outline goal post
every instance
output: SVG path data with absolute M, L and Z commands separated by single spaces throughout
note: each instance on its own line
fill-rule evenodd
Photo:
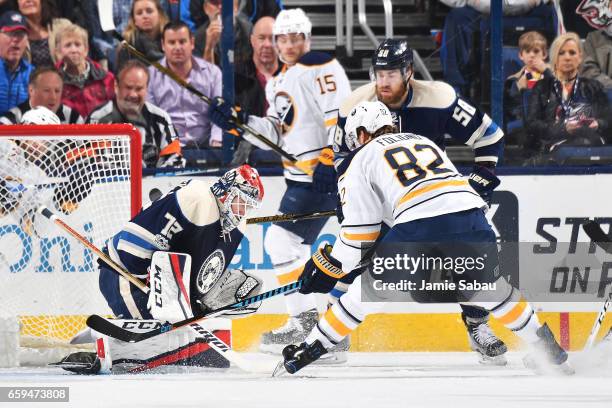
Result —
M 101 249 L 141 208 L 142 172 L 141 137 L 137 129 L 130 125 L 21 125 L 0 127 L 0 285 L 1 291 L 0 318 L 17 317 L 20 324 L 21 345 L 55 347 L 66 343 L 83 328 L 88 314 L 110 314 L 109 309 L 99 290 L 95 255 L 75 239 L 35 211 L 43 204 L 56 213 L 65 222 Z

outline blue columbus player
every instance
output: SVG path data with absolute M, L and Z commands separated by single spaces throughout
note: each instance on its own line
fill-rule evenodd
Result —
M 123 278 L 102 260 L 98 260 L 100 290 L 116 317 L 134 325 L 143 320 L 176 321 L 200 315 L 258 293 L 262 282 L 240 270 L 229 270 L 228 266 L 243 236 L 246 215 L 253 209 L 259 207 L 264 194 L 263 186 L 256 170 L 246 164 L 225 173 L 215 184 L 193 179 L 183 183 L 155 201 L 129 221 L 119 233 L 112 237 L 104 250 L 113 261 L 137 277 L 149 283 L 150 291 L 146 294 Z M 104 337 L 104 353 L 112 355 L 113 371 L 126 361 L 140 370 L 170 362 L 190 365 L 200 352 L 194 341 L 193 334 L 179 331 L 167 334 L 152 342 L 132 344 Z M 58 364 L 65 369 L 82 373 L 96 373 L 100 368 L 100 359 L 93 353 L 73 353 Z M 245 309 L 238 313 L 253 312 Z M 100 345 L 96 342 L 100 355 Z
M 343 103 L 340 108 L 334 143 L 335 166 L 339 166 L 345 156 L 350 152 L 343 129 L 349 113 L 359 102 L 376 100 L 384 103 L 392 114 L 395 125 L 400 132 L 408 132 L 425 136 L 444 150 L 446 133 L 457 141 L 472 147 L 475 155 L 475 164 L 470 179 L 470 184 L 489 205 L 495 184 L 494 170 L 503 148 L 503 132 L 489 117 L 470 102 L 458 95 L 452 87 L 444 82 L 417 80 L 413 78 L 413 53 L 405 40 L 395 39 L 385 39 L 373 54 L 370 74 L 372 82 L 364 85 L 354 91 Z M 484 364 L 505 365 L 507 361 L 504 354 L 507 350 L 506 345 L 495 336 L 488 325 L 489 313 L 473 307 L 462 305 L 462 318 L 468 332 L 468 338 L 471 348 L 479 354 L 480 362 Z M 346 290 L 346 285 L 341 283 L 335 289 L 336 297 Z

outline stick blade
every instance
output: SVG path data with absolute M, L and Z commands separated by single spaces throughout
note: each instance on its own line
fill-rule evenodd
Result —
M 604 233 L 601 227 L 598 223 L 593 221 L 590 221 L 584 224 L 583 223 L 583 228 L 588 237 L 605 251 L 612 254 L 612 241 L 610 237 Z
M 96 315 L 92 315 L 87 318 L 86 323 L 88 327 L 104 335 L 126 342 L 136 342 L 133 338 L 134 333 L 123 329 L 114 324 L 108 320 L 100 316 Z
M 115 26 L 113 16 L 113 0 L 98 0 L 97 4 L 99 17 L 102 30 L 106 32 L 115 30 Z

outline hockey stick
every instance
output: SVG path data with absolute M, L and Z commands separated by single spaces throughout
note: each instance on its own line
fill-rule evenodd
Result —
M 148 60 L 146 56 L 125 40 L 116 30 L 113 19 L 113 0 L 98 0 L 98 10 L 100 18 L 100 22 L 102 30 L 109 33 L 119 41 L 121 45 L 127 49 L 127 51 L 143 62 L 154 67 L 159 71 L 173 80 L 179 85 L 193 94 L 209 105 L 211 104 L 212 100 L 171 70 L 158 62 Z M 232 119 L 235 126 L 240 129 L 249 133 L 285 159 L 289 161 L 296 167 L 308 175 L 312 176 L 313 170 L 297 160 L 297 158 L 284 150 L 254 129 L 248 125 L 240 122 L 236 119 Z
M 607 253 L 612 254 L 612 239 L 604 233 L 599 224 L 593 221 L 583 224 L 583 229 L 592 241 L 593 241 Z M 601 309 L 586 341 L 584 349 L 590 349 L 594 343 L 608 309 L 612 301 L 612 285 L 608 291 L 608 295 Z
M 167 322 L 159 327 L 147 332 L 134 332 L 117 326 L 108 320 L 98 315 L 91 315 L 87 320 L 87 325 L 91 328 L 101 333 L 120 340 L 133 343 L 142 341 L 147 339 L 197 322 L 220 314 L 227 311 L 237 310 L 254 303 L 282 294 L 287 294 L 300 288 L 303 281 L 297 281 L 271 290 L 245 299 L 239 302 L 222 307 L 209 312 L 203 315 L 190 318 L 174 323 Z
M 335 210 L 331 210 L 329 211 L 324 211 L 311 213 L 293 214 L 282 214 L 271 216 L 258 217 L 248 218 L 246 221 L 247 224 L 255 224 L 271 222 L 277 222 L 292 221 L 321 218 L 330 217 L 337 215 Z
M 40 215 L 41 214 L 53 222 L 58 226 L 76 239 L 82 244 L 93 252 L 118 273 L 145 293 L 149 293 L 149 287 L 147 286 L 141 281 L 125 270 L 119 265 L 113 261 L 110 257 L 99 249 L 93 244 L 63 221 L 55 214 L 46 207 L 44 206 L 40 206 L 37 211 Z

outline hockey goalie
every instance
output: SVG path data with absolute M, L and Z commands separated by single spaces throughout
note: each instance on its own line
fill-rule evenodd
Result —
M 183 183 L 158 199 L 134 217 L 120 232 L 110 239 L 104 250 L 113 261 L 149 285 L 150 291 L 146 294 L 123 278 L 102 260 L 98 260 L 100 290 L 117 319 L 112 322 L 124 328 L 150 330 L 167 321 L 174 322 L 200 315 L 259 293 L 262 282 L 240 270 L 229 270 L 228 266 L 242 238 L 247 214 L 260 205 L 264 192 L 260 178 L 256 170 L 247 165 L 226 172 L 214 185 L 193 179 Z M 224 366 L 217 360 L 221 358 L 206 347 L 204 339 L 188 326 L 138 343 L 127 343 L 86 330 L 78 335 L 72 342 L 96 342 L 96 353 L 79 352 L 69 355 L 56 365 L 73 372 L 91 374 L 101 372 L 139 372 L 168 364 L 188 366 Z M 233 313 L 244 314 L 257 310 L 256 305 L 248 309 L 243 309 Z M 216 327 L 207 327 L 213 332 Z

